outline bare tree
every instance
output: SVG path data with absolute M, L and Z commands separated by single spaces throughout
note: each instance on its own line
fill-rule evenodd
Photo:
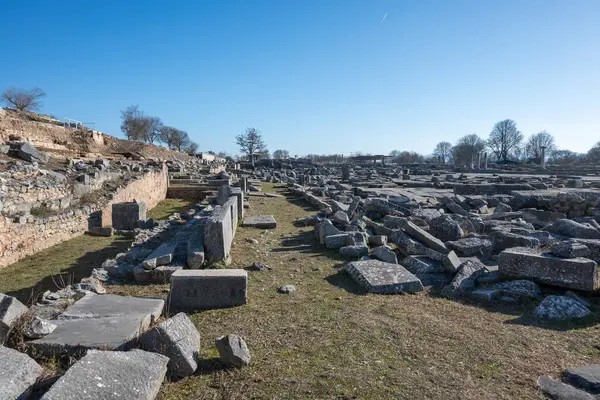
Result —
M 438 143 L 435 148 L 434 151 L 434 155 L 439 158 L 442 164 L 445 164 L 450 155 L 450 152 L 452 148 L 452 144 L 448 142 L 444 141 Z
M 38 110 L 41 106 L 41 98 L 45 97 L 46 93 L 40 88 L 36 87 L 28 91 L 27 90 L 12 88 L 7 89 L 2 95 L 4 102 L 13 107 L 19 111 L 33 111 Z
M 538 133 L 531 135 L 527 141 L 525 147 L 525 151 L 528 157 L 538 160 L 541 164 L 542 148 L 547 149 L 545 154 L 549 156 L 556 148 L 554 139 L 551 134 L 544 130 Z
M 508 119 L 496 123 L 489 137 L 487 144 L 495 154 L 498 160 L 507 161 L 509 155 L 514 148 L 520 145 L 523 139 L 522 133 L 517 129 L 515 121 Z
M 143 122 L 144 114 L 137 105 L 132 105 L 121 111 L 121 129 L 123 133 L 124 133 L 128 140 L 144 140 L 145 127 Z
M 475 134 L 471 134 L 460 138 L 450 152 L 455 164 L 460 165 L 470 165 L 481 152 L 485 149 L 486 145 L 485 141 Z
M 600 142 L 598 142 L 589 150 L 586 156 L 588 162 L 596 163 L 600 163 Z
M 189 145 L 185 148 L 185 152 L 189 154 L 194 155 L 197 153 L 199 147 L 197 143 L 192 141 L 190 141 Z
M 169 149 L 181 151 L 186 148 L 190 145 L 190 140 L 187 133 L 173 127 L 167 126 L 163 126 L 160 131 L 160 140 L 167 145 Z
M 549 161 L 554 164 L 561 165 L 569 165 L 578 163 L 584 160 L 586 155 L 573 152 L 569 150 L 556 150 L 551 153 Z
M 411 151 L 405 151 L 393 150 L 388 154 L 393 158 L 393 162 L 400 164 L 405 164 L 420 163 L 424 162 L 424 156 L 418 153 Z
M 290 151 L 278 149 L 273 152 L 273 158 L 278 159 L 287 159 L 290 157 L 289 152 Z
M 160 140 L 160 135 L 163 124 L 159 117 L 144 117 L 141 122 L 143 126 L 144 130 L 143 129 L 144 137 L 144 141 L 148 143 L 153 143 L 158 140 Z
M 236 136 L 236 144 L 238 145 L 241 152 L 247 155 L 253 166 L 254 164 L 254 156 L 266 150 L 266 145 L 262 139 L 261 132 L 255 128 L 247 128 L 244 133 L 240 134 Z

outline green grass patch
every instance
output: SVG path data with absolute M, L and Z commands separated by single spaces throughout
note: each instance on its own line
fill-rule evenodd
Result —
M 179 199 L 169 199 L 164 200 L 157 204 L 157 206 L 147 212 L 147 218 L 152 218 L 155 220 L 159 220 L 166 219 L 174 213 L 178 213 L 186 210 L 190 208 L 195 202 L 187 200 Z

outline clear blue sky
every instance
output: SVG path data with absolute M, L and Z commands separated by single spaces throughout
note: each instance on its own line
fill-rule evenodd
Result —
M 428 155 L 439 140 L 452 141 L 471 132 L 487 137 L 495 122 L 511 117 L 526 135 L 545 129 L 555 136 L 559 147 L 584 152 L 600 139 L 600 0 L 478 0 L 466 1 L 334 0 L 90 1 L 3 1 L 0 13 L 1 60 L 0 65 L 0 90 L 12 86 L 27 88 L 38 85 L 48 93 L 42 112 L 96 123 L 97 129 L 120 137 L 120 110 L 137 103 L 147 114 L 160 116 L 165 123 L 187 131 L 203 150 L 238 152 L 233 137 L 251 125 L 261 130 L 270 150 L 287 149 L 293 154 L 367 152 L 381 154 L 395 149 L 419 151 Z

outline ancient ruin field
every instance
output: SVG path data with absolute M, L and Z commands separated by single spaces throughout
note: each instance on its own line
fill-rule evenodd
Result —
M 265 183 L 262 190 L 287 195 L 281 198 L 250 197 L 249 215 L 274 215 L 279 224 L 273 231 L 238 227 L 232 252 L 232 268 L 245 268 L 257 261 L 266 263 L 273 270 L 249 272 L 247 306 L 199 312 L 189 315 L 201 334 L 200 364 L 194 376 L 164 383 L 158 398 L 167 399 L 412 399 L 416 398 L 509 399 L 542 399 L 535 380 L 541 375 L 558 376 L 564 368 L 598 362 L 600 357 L 597 303 L 593 304 L 594 317 L 578 324 L 542 325 L 532 316 L 534 306 L 485 306 L 440 298 L 434 291 L 410 295 L 367 295 L 341 269 L 345 262 L 332 250 L 326 251 L 316 242 L 312 227 L 295 227 L 296 218 L 315 213 L 306 202 L 291 195 L 284 189 Z M 0 272 L 0 291 L 9 294 L 37 287 L 58 271 L 70 274 L 85 270 L 83 277 L 105 257 L 113 257 L 120 248 L 121 239 L 82 236 L 27 258 Z M 240 370 L 228 370 L 219 362 L 213 339 L 226 333 L 237 333 L 245 338 L 252 356 L 251 365 Z M 168 296 L 168 285 L 125 284 L 106 287 L 110 293 L 164 298 Z M 286 284 L 296 285 L 297 290 L 294 295 L 278 294 L 277 288 Z M 258 239 L 258 244 L 248 243 L 249 238 Z

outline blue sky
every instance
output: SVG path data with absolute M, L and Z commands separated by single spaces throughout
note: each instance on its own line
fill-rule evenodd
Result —
M 97 129 L 120 137 L 120 110 L 137 103 L 147 114 L 160 116 L 165 123 L 187 131 L 203 150 L 238 152 L 233 138 L 247 127 L 260 128 L 270 150 L 287 149 L 291 154 L 367 152 L 381 154 L 396 149 L 431 153 L 437 141 L 453 141 L 472 132 L 486 138 L 495 122 L 511 117 L 526 136 L 545 129 L 554 135 L 559 147 L 584 152 L 600 139 L 600 0 L 462 0 L 458 1 L 408 0 L 307 0 L 85 1 L 74 1 L 3 1 L 0 17 L 2 60 L 0 67 L 0 88 L 39 86 L 48 93 L 42 112 L 96 123 Z

